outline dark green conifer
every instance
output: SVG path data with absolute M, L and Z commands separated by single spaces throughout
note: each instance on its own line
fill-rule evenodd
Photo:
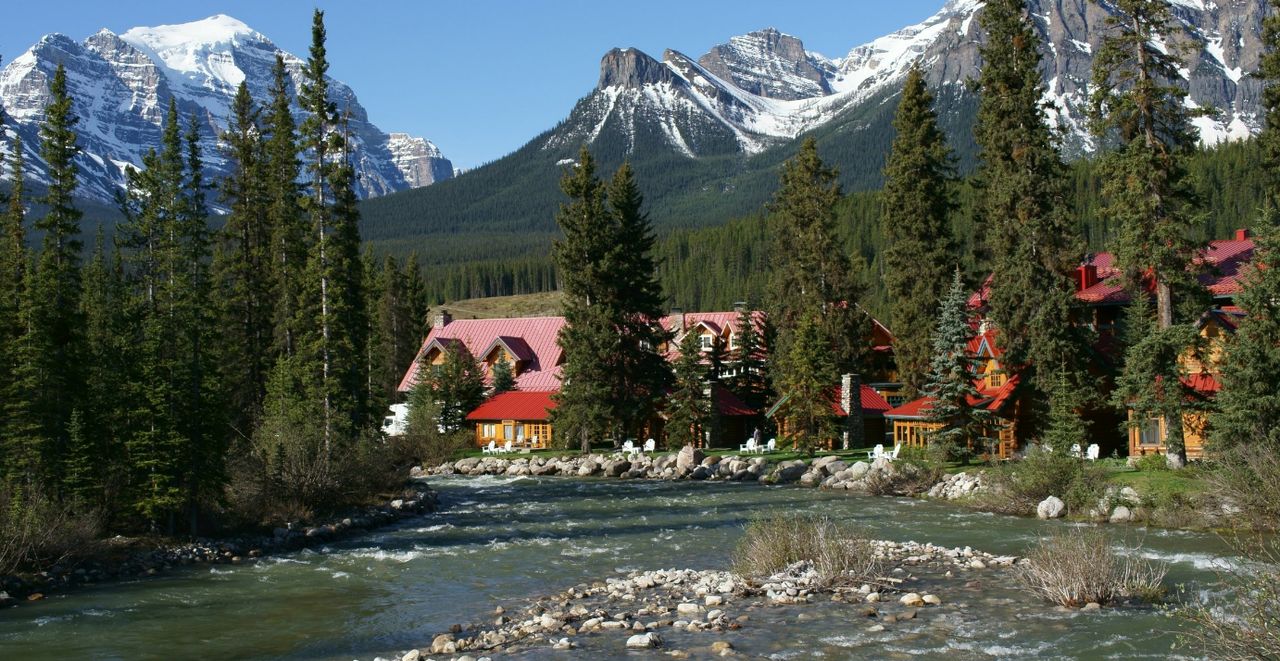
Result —
M 809 317 L 820 326 L 838 371 L 855 371 L 866 352 L 870 323 L 858 304 L 862 289 L 850 259 L 835 233 L 835 207 L 841 196 L 836 171 L 826 166 L 819 158 L 815 139 L 807 138 L 796 156 L 784 165 L 780 187 L 769 208 L 774 215 L 772 231 L 774 241 L 769 282 L 771 305 L 768 315 L 778 332 L 778 352 L 786 355 L 801 318 Z
M 973 335 L 967 294 L 958 269 L 954 273 L 950 288 L 941 303 L 933 337 L 933 354 L 930 365 L 930 372 L 922 393 L 933 400 L 928 413 L 928 421 L 943 425 L 931 434 L 931 442 L 941 443 L 964 451 L 970 449 L 984 449 L 989 441 L 993 417 L 985 408 L 974 406 L 973 402 L 982 399 L 973 381 L 977 374 L 976 358 L 968 353 L 968 343 Z
M 294 355 L 298 335 L 296 311 L 301 293 L 301 285 L 308 244 L 307 224 L 300 205 L 300 168 L 298 139 L 292 108 L 287 70 L 281 55 L 277 55 L 273 70 L 271 96 L 264 123 L 266 134 L 263 158 L 263 186 L 269 207 L 264 220 L 270 232 L 269 272 L 271 288 L 273 339 L 272 358 Z
M 779 407 L 778 418 L 786 421 L 787 440 L 811 455 L 818 446 L 835 439 L 837 431 L 831 405 L 839 373 L 830 350 L 829 340 L 815 314 L 809 313 L 799 319 L 792 340 L 787 346 L 784 353 L 778 354 L 775 360 L 778 390 L 786 398 Z
M 498 360 L 493 366 L 491 376 L 491 393 L 495 395 L 515 389 L 515 377 L 511 363 L 505 357 Z
M 674 366 L 674 384 L 666 403 L 666 444 L 668 449 L 677 450 L 687 445 L 702 446 L 704 437 L 704 430 L 710 422 L 711 411 L 708 399 L 707 367 L 703 363 L 699 335 L 693 331 L 685 335 L 679 346 L 680 354 Z
M 1189 121 L 1192 113 L 1183 102 L 1188 92 L 1180 85 L 1179 67 L 1182 63 L 1176 50 L 1156 45 L 1173 27 L 1169 5 L 1161 0 L 1115 0 L 1108 22 L 1115 32 L 1106 37 L 1094 60 L 1093 127 L 1100 139 L 1119 144 L 1103 158 L 1101 171 L 1105 213 L 1116 222 L 1115 256 L 1133 298 L 1148 296 L 1148 281 L 1156 296 L 1154 332 L 1127 349 L 1121 392 L 1127 393 L 1141 418 L 1157 414 L 1165 418 L 1169 465 L 1180 468 L 1186 461 L 1179 410 L 1182 400 L 1174 394 L 1173 383 L 1159 384 L 1153 378 L 1178 374 L 1180 349 L 1170 343 L 1187 340 L 1196 334 L 1184 324 L 1203 312 L 1204 303 L 1193 265 L 1200 243 L 1194 238 L 1191 193 L 1184 163 L 1197 143 Z M 1175 304 L 1182 308 L 1182 315 L 1176 315 Z
M 945 292 L 951 272 L 958 263 L 948 218 L 955 206 L 949 186 L 952 175 L 951 155 L 933 109 L 933 98 L 927 89 L 919 66 L 913 66 L 907 77 L 894 121 L 895 137 L 885 170 L 885 186 L 881 195 L 881 223 L 886 244 L 882 259 L 886 292 L 890 307 L 890 321 L 894 334 L 894 354 L 900 377 L 909 396 L 914 396 L 926 380 L 931 352 L 931 336 L 939 302 Z

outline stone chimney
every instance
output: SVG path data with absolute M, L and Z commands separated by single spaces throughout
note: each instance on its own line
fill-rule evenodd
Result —
M 848 414 L 845 420 L 845 428 L 842 435 L 843 445 L 842 449 L 860 448 L 865 446 L 865 430 L 861 400 L 861 384 L 860 374 L 842 374 L 841 381 L 841 397 L 840 406 Z
M 733 303 L 733 308 L 734 312 L 740 314 L 747 310 L 747 301 L 738 301 Z
M 685 316 L 683 310 L 677 307 L 673 307 L 670 312 L 671 322 L 673 326 L 672 330 L 678 333 L 682 333 L 686 329 L 685 320 Z
M 441 309 L 435 316 L 433 320 L 433 328 L 438 329 L 442 329 L 446 326 L 451 323 L 453 319 L 450 313 L 445 309 Z
M 1236 230 L 1235 235 L 1235 241 L 1244 241 L 1249 239 L 1251 235 L 1250 231 L 1246 228 L 1241 228 Z

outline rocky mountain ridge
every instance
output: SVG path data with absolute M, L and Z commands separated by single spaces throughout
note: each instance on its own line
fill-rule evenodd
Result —
M 668 49 L 659 61 L 635 49 L 615 49 L 603 56 L 598 87 L 579 103 L 565 123 L 544 141 L 544 148 L 552 149 L 579 142 L 595 142 L 604 131 L 622 131 L 629 145 L 645 134 L 661 135 L 666 147 L 689 158 L 734 151 L 750 155 L 793 139 L 886 92 L 896 92 L 911 65 L 918 61 L 942 101 L 966 96 L 965 84 L 980 72 L 978 13 L 983 0 L 950 0 L 938 13 L 921 23 L 852 48 L 844 57 L 832 59 L 805 49 L 801 40 L 771 28 L 732 38 L 696 59 Z M 1243 74 L 1256 68 L 1260 54 L 1261 21 L 1267 11 L 1265 0 L 1169 0 L 1176 22 L 1160 45 L 1180 44 L 1188 48 L 1186 67 L 1181 72 L 1194 106 L 1218 108 L 1218 117 L 1197 119 L 1196 127 L 1206 145 L 1246 137 L 1260 128 L 1257 107 L 1261 84 Z M 1070 156 L 1097 149 L 1084 121 L 1093 55 L 1108 31 L 1108 8 L 1088 0 L 1031 0 L 1030 8 L 1045 44 L 1044 70 L 1050 119 L 1064 131 L 1064 148 Z
M 45 165 L 38 156 L 38 132 L 48 100 L 48 83 L 59 62 L 65 65 L 80 133 L 82 185 L 79 194 L 109 203 L 124 184 L 125 167 L 140 165 L 144 152 L 159 145 L 163 118 L 170 99 L 175 99 L 183 117 L 196 116 L 209 178 L 224 175 L 227 165 L 218 147 L 218 133 L 226 128 L 232 99 L 240 82 L 245 81 L 256 101 L 267 100 L 276 53 L 284 55 L 294 98 L 302 78 L 303 60 L 278 48 L 269 38 L 232 17 L 218 15 L 179 25 L 134 28 L 119 35 L 104 29 L 80 42 L 59 34 L 48 35 L 0 70 L 0 104 L 24 142 L 31 177 L 44 181 Z M 401 133 L 389 134 L 373 124 L 349 86 L 331 79 L 331 97 L 341 111 L 349 112 L 349 125 L 360 196 L 373 197 L 430 184 L 453 176 L 453 166 L 430 141 Z

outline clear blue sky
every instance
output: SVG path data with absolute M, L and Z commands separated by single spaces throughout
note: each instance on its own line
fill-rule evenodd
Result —
M 271 38 L 279 47 L 305 58 L 309 39 L 310 14 L 315 5 L 325 10 L 332 75 L 352 86 L 374 122 L 386 131 L 403 131 L 431 139 L 460 167 L 472 167 L 505 155 L 567 115 L 576 100 L 595 87 L 600 56 L 614 46 L 635 47 L 658 58 L 667 47 L 695 57 L 732 36 L 771 26 L 802 38 L 807 48 L 831 57 L 843 56 L 851 47 L 923 19 L 940 9 L 945 0 L 652 0 L 648 2 L 517 0 L 386 0 L 299 2 L 291 0 L 189 0 L 175 1 L 16 0 L 7 6 L 0 24 L 0 53 L 6 63 L 47 33 L 60 32 L 80 41 L 104 26 L 118 34 L 134 26 L 180 23 L 220 13 L 232 15 Z

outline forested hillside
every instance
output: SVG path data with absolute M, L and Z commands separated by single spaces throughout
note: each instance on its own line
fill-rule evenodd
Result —
M 726 309 L 736 300 L 761 300 L 769 247 L 765 206 L 776 183 L 776 167 L 756 174 L 760 181 L 752 194 L 759 198 L 754 207 L 718 226 L 678 228 L 656 203 L 649 213 L 663 234 L 656 248 L 661 281 L 671 304 L 689 309 Z M 553 232 L 489 234 L 464 233 L 459 227 L 459 233 L 422 237 L 433 245 L 372 240 L 376 249 L 400 254 L 419 249 L 430 295 L 438 302 L 468 298 L 540 292 L 555 287 L 554 271 L 548 253 Z M 1262 182 L 1257 167 L 1257 142 L 1233 143 L 1201 152 L 1189 164 L 1205 212 L 1200 220 L 1201 238 L 1224 238 L 1237 228 L 1252 225 L 1261 201 Z M 844 184 L 849 192 L 838 207 L 839 228 L 848 251 L 862 258 L 869 290 L 866 303 L 876 314 L 884 314 L 884 298 L 877 256 L 884 244 L 878 191 L 861 189 L 855 180 Z M 1106 250 L 1112 225 L 1101 215 L 1097 167 L 1092 160 L 1080 160 L 1071 165 L 1073 221 L 1091 251 Z M 953 217 L 953 230 L 968 258 L 965 267 L 973 277 L 986 267 L 981 228 L 974 225 L 974 188 L 967 181 L 955 185 L 958 208 Z M 557 205 L 560 195 L 554 181 L 549 181 L 545 192 L 549 205 Z M 443 189 L 464 181 L 466 177 L 423 190 Z M 958 160 L 961 167 L 972 161 L 967 156 Z

